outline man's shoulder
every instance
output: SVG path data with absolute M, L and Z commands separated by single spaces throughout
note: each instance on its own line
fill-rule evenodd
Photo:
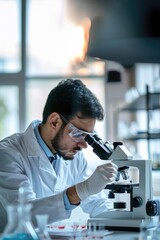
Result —
M 4 148 L 8 146 L 10 147 L 13 146 L 13 147 L 22 144 L 20 143 L 26 140 L 24 139 L 32 138 L 34 134 L 34 128 L 38 121 L 33 121 L 27 128 L 27 129 L 22 132 L 12 134 L 12 135 L 6 137 L 0 141 L 0 148 L 1 148 L 5 147 Z
M 22 134 L 23 133 L 13 133 L 15 134 L 6 137 L 0 141 L 0 148 L 3 149 L 1 148 L 6 148 L 8 146 L 14 145 L 14 143 L 18 141 L 20 138 L 21 140 Z
M 1 154 L 3 152 L 12 151 L 12 155 L 14 151 L 17 151 L 23 148 L 25 144 L 25 138 L 27 138 L 28 134 L 27 132 L 30 131 L 30 134 L 32 130 L 33 131 L 31 127 L 31 123 L 30 126 L 23 132 L 15 133 L 9 136 L 8 136 L 0 141 L 0 150 Z

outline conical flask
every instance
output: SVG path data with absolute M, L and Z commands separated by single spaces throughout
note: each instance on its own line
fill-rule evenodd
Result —
M 32 225 L 31 220 L 31 212 L 32 204 L 28 203 L 25 203 L 25 193 L 24 189 L 20 188 L 19 191 L 19 201 L 18 205 L 12 205 L 7 207 L 8 221 L 8 223 L 1 237 L 2 240 L 39 240 L 37 235 Z

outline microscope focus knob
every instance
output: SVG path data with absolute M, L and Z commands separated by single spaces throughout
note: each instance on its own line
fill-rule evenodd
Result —
M 146 205 L 146 211 L 148 216 L 158 216 L 156 215 L 160 216 L 160 200 L 156 199 L 158 200 L 152 200 L 147 202 Z
M 134 197 L 132 200 L 132 207 L 136 208 L 141 206 L 143 203 L 143 199 L 142 198 L 137 196 L 138 197 Z
M 114 192 L 110 191 L 109 190 L 108 197 L 110 199 L 114 199 L 115 197 L 115 196 Z

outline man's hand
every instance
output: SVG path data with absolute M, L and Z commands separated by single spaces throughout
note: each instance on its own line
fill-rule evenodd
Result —
M 85 181 L 80 183 L 75 186 L 76 190 L 77 193 L 81 201 L 85 199 L 89 196 L 97 193 L 104 189 L 107 184 L 112 182 L 115 181 L 117 174 L 118 167 L 114 163 L 111 162 L 98 166 L 91 176 L 86 180 Z

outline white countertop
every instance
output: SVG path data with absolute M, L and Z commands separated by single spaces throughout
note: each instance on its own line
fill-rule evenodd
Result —
M 109 234 L 104 236 L 103 239 L 110 240 L 139 240 L 139 232 L 132 232 L 126 231 L 128 232 L 120 231 L 111 231 L 113 232 L 109 232 Z M 81 236 L 81 233 L 78 233 L 76 237 L 73 233 L 65 232 L 62 231 L 58 233 L 56 232 L 55 234 L 54 232 L 50 235 L 52 239 L 58 240 L 60 239 L 64 239 L 68 240 L 67 239 L 71 240 L 72 239 L 76 239 L 76 240 L 80 239 L 82 240 L 83 234 Z M 90 238 L 86 236 L 87 237 L 84 237 L 85 240 Z M 96 237 L 93 238 L 96 239 Z

